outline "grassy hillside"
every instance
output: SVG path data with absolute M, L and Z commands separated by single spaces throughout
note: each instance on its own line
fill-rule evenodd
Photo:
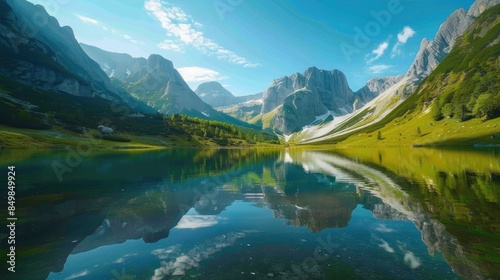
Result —
M 458 38 L 454 48 L 429 77 L 420 84 L 414 93 L 381 121 L 362 130 L 325 141 L 319 144 L 338 144 L 345 146 L 449 145 L 500 144 L 500 8 L 500 4 L 486 11 L 476 19 L 464 35 Z
M 121 104 L 116 104 L 110 101 L 99 98 L 91 98 L 77 97 L 62 93 L 52 93 L 39 90 L 34 87 L 24 85 L 0 75 L 0 148 L 49 148 L 84 145 L 103 147 L 136 148 L 187 146 L 247 146 L 259 143 L 269 144 L 278 143 L 278 138 L 259 131 L 247 128 L 239 128 L 235 126 L 213 121 L 201 120 L 180 115 L 166 116 L 159 114 L 149 114 L 143 113 L 141 117 L 134 117 L 138 112 Z M 101 124 L 114 128 L 113 135 L 103 136 L 96 128 Z
M 465 34 L 458 39 L 453 49 L 447 57 L 427 79 L 417 88 L 417 92 L 420 96 L 419 103 L 425 106 L 433 100 L 431 114 L 436 121 L 445 118 L 453 118 L 461 121 L 476 117 L 479 118 L 492 119 L 500 116 L 500 11 L 500 4 L 483 13 L 471 26 Z

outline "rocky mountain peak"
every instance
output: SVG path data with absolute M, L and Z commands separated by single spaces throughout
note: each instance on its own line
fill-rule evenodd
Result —
M 160 73 L 163 72 L 169 73 L 173 71 L 174 71 L 173 63 L 170 61 L 157 54 L 153 54 L 151 55 L 150 55 L 147 61 L 147 64 L 148 70 Z
M 500 3 L 500 0 L 478 0 L 470 7 L 469 11 L 462 9 L 455 10 L 440 27 L 435 37 L 431 42 L 426 39 L 422 41 L 420 49 L 413 63 L 410 67 L 406 75 L 413 84 L 417 84 L 430 74 L 452 49 L 457 38 L 462 35 L 476 17 L 480 15 L 485 10 L 495 5 Z
M 345 75 L 340 70 L 322 70 L 315 67 L 308 67 L 302 74 L 298 73 L 283 77 L 273 82 L 264 93 L 263 98 L 263 104 L 261 112 L 264 113 L 270 112 L 283 103 L 288 96 L 298 90 L 308 90 L 319 95 L 325 106 L 338 114 L 346 113 L 351 110 L 350 105 L 354 99 L 352 90 L 350 89 Z
M 397 76 L 390 76 L 386 77 L 376 78 L 370 80 L 366 83 L 366 87 L 372 92 L 381 93 L 387 89 L 400 81 L 404 76 L 405 75 L 399 75 Z

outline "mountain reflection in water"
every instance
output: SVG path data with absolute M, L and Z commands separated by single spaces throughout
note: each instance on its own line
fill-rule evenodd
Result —
M 499 226 L 498 193 L 500 168 L 499 157 L 493 153 L 456 154 L 449 152 L 429 153 L 422 150 L 405 153 L 372 151 L 346 152 L 342 155 L 324 151 L 296 150 L 178 150 L 160 152 L 100 154 L 91 155 L 59 184 L 51 168 L 51 162 L 64 160 L 64 154 L 27 155 L 16 163 L 18 215 L 21 219 L 17 230 L 19 270 L 16 275 L 31 279 L 121 279 L 126 276 L 142 279 L 198 278 L 207 279 L 229 279 L 233 277 L 265 279 L 269 276 L 280 279 L 306 278 L 315 279 L 328 279 L 335 276 L 356 279 L 384 277 L 415 279 L 432 277 L 442 279 L 495 277 L 499 267 Z M 431 165 L 421 164 L 435 155 L 442 161 L 480 157 L 482 163 L 468 165 L 463 179 L 452 166 Z M 326 241 L 330 246 L 314 259 L 317 245 Z M 19 154 L 3 153 L 4 159 L 21 158 Z M 465 219 L 471 213 L 477 213 L 482 217 Z M 470 188 L 472 192 L 454 192 L 461 188 Z

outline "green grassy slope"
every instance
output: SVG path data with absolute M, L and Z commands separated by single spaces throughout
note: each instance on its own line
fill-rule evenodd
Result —
M 376 146 L 423 145 L 461 145 L 484 144 L 500 144 L 500 4 L 486 11 L 476 19 L 463 36 L 459 37 L 452 51 L 429 76 L 418 87 L 414 93 L 381 121 L 362 130 L 318 143 L 329 144 L 336 143 L 346 146 Z
M 39 90 L 34 87 L 22 84 L 4 76 L 0 76 L 0 148 L 43 148 L 85 145 L 104 147 L 136 148 L 158 146 L 164 147 L 185 146 L 243 146 L 254 145 L 258 143 L 277 143 L 277 138 L 257 130 L 246 128 L 239 128 L 234 126 L 213 121 L 208 121 L 177 115 L 173 118 L 164 116 L 160 114 L 149 114 L 143 113 L 144 117 L 130 117 L 129 115 L 137 112 L 123 105 L 99 98 L 77 97 L 62 93 L 52 93 Z M 115 130 L 112 136 L 103 136 L 95 129 L 101 124 L 111 127 Z

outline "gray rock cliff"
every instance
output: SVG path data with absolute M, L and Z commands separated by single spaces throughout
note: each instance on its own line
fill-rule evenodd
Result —
M 360 108 L 383 92 L 397 83 L 405 76 L 403 75 L 396 76 L 392 76 L 377 78 L 372 79 L 367 82 L 365 86 L 358 90 L 355 94 L 356 98 L 357 98 L 358 102 L 356 102 L 356 109 Z
M 291 94 L 286 98 L 281 106 L 276 109 L 277 111 L 274 117 L 274 128 L 285 134 L 290 134 L 301 130 L 305 126 L 311 124 L 316 118 L 318 116 L 326 114 L 329 110 L 323 103 L 318 93 L 306 90 L 300 90 Z
M 0 56 L 3 62 L 0 66 L 0 74 L 24 84 L 28 84 L 49 92 L 59 92 L 81 97 L 99 97 L 109 100 L 118 101 L 131 107 L 144 112 L 152 112 L 152 109 L 132 98 L 129 94 L 114 87 L 107 76 L 100 68 L 98 64 L 86 55 L 75 39 L 72 29 L 66 26 L 61 27 L 56 19 L 48 14 L 41 5 L 35 5 L 24 0 L 1 0 L 0 5 Z
M 341 71 L 337 70 L 328 71 L 319 69 L 315 67 L 310 67 L 303 74 L 298 73 L 275 80 L 265 91 L 263 97 L 263 104 L 261 112 L 266 113 L 271 111 L 278 106 L 282 104 L 285 99 L 291 94 L 298 90 L 305 89 L 317 94 L 324 105 L 330 110 L 339 115 L 352 111 L 352 104 L 355 98 L 353 93 L 348 84 L 346 77 Z
M 476 0 L 467 12 L 465 9 L 459 9 L 452 13 L 440 27 L 433 41 L 423 38 L 420 49 L 413 63 L 410 67 L 406 75 L 413 84 L 416 85 L 431 73 L 446 56 L 450 52 L 454 45 L 457 38 L 462 35 L 476 17 L 480 15 L 485 10 L 495 5 L 500 3 L 500 0 Z

